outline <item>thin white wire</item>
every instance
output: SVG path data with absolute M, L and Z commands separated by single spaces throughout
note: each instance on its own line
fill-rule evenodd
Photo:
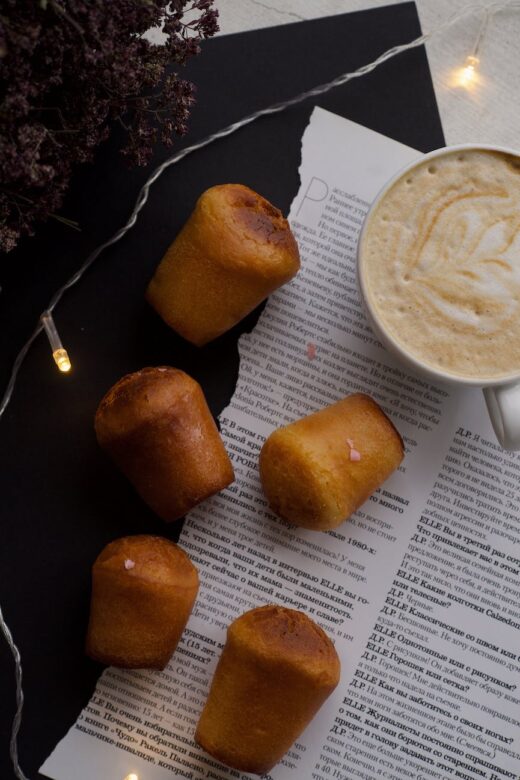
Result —
M 15 663 L 16 691 L 17 708 L 13 721 L 10 740 L 10 754 L 15 774 L 17 780 L 29 780 L 26 776 L 19 765 L 17 739 L 21 723 L 24 698 L 22 684 L 22 667 L 20 654 L 18 649 L 14 642 L 11 632 L 3 617 L 2 611 L 0 606 L 0 625 L 5 638 L 13 656 Z
M 473 57 L 478 57 L 482 41 L 486 32 L 491 19 L 492 13 L 488 10 L 486 10 L 483 15 L 476 40 L 474 45 L 472 53 Z
M 116 243 L 135 225 L 138 215 L 148 200 L 150 188 L 168 168 L 193 152 L 203 148 L 220 139 L 232 134 L 238 130 L 262 117 L 280 112 L 309 98 L 323 94 L 334 88 L 345 84 L 349 81 L 368 74 L 385 62 L 403 52 L 421 46 L 432 37 L 452 26 L 466 16 L 482 12 L 493 15 L 507 7 L 519 7 L 519 0 L 495 0 L 495 2 L 477 5 L 470 3 L 459 12 L 431 31 L 418 37 L 409 43 L 393 47 L 368 64 L 352 72 L 346 73 L 327 83 L 317 86 L 290 99 L 273 105 L 253 113 L 246 117 L 209 136 L 202 141 L 184 149 L 167 159 L 153 171 L 139 192 L 136 202 L 128 220 L 112 237 L 93 251 L 79 268 L 54 295 L 46 309 L 51 314 L 67 290 L 76 284 L 104 250 Z M 0 405 L 0 420 L 3 415 L 11 399 L 19 370 L 30 347 L 42 330 L 42 326 L 39 324 L 19 353 L 14 363 L 11 375 Z
M 188 155 L 234 133 L 262 117 L 278 113 L 309 98 L 321 95 L 356 78 L 369 74 L 381 65 L 399 54 L 418 47 L 467 16 L 483 13 L 486 19 L 507 8 L 516 8 L 520 6 L 518 0 L 496 0 L 490 3 L 470 3 L 428 33 L 422 35 L 408 43 L 392 47 L 370 63 L 363 66 L 354 71 L 345 73 L 326 83 L 319 85 L 285 101 L 279 102 L 255 112 L 217 132 L 169 157 L 153 171 L 139 192 L 136 202 L 126 223 L 105 242 L 95 249 L 73 275 L 59 288 L 51 299 L 45 311 L 52 313 L 66 292 L 78 282 L 97 259 L 103 251 L 121 240 L 135 225 L 139 214 L 147 202 L 151 188 L 166 170 Z M 17 738 L 21 723 L 24 699 L 22 684 L 22 667 L 20 654 L 0 607 L 0 628 L 12 653 L 15 664 L 16 696 L 16 710 L 12 727 L 10 743 L 10 755 L 17 780 L 29 780 L 21 768 L 18 758 Z M 18 354 L 14 362 L 9 380 L 0 405 L 0 421 L 10 402 L 20 369 L 32 345 L 43 329 L 40 321 Z

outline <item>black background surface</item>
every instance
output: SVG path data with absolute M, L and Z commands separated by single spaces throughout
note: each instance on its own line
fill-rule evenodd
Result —
M 314 103 L 425 152 L 445 144 L 425 53 L 422 48 L 405 53 L 366 76 L 319 98 L 254 124 L 173 166 L 156 184 L 135 229 L 119 245 L 103 254 L 81 283 L 67 295 L 54 317 L 73 362 L 73 372 L 65 377 L 54 368 L 47 341 L 40 336 L 23 367 L 12 403 L 0 423 L 0 603 L 22 654 L 26 703 L 19 743 L 22 768 L 33 779 L 40 765 L 88 701 L 102 667 L 84 657 L 83 647 L 88 608 L 91 564 L 104 545 L 115 537 L 136 533 L 159 533 L 176 540 L 181 525 L 166 526 L 157 520 L 97 448 L 92 423 L 96 406 L 107 389 L 124 374 L 147 365 L 170 364 L 184 369 L 202 383 L 213 413 L 217 414 L 231 398 L 238 370 L 237 337 L 252 327 L 259 312 L 253 313 L 234 330 L 202 349 L 193 348 L 169 330 L 143 300 L 144 289 L 163 253 L 190 212 L 199 193 L 215 183 L 240 182 L 251 186 L 286 212 L 299 186 L 300 141 Z M 202 54 L 185 70 L 198 86 L 198 101 L 193 111 L 190 132 L 178 149 L 256 110 L 368 63 L 389 47 L 411 40 L 421 33 L 414 3 L 405 4 L 214 39 L 205 43 Z M 0 381 L 4 387 L 12 360 L 56 288 L 82 263 L 88 253 L 125 222 L 147 173 L 143 169 L 128 171 L 116 152 L 115 139 L 100 149 L 95 164 L 79 171 L 62 213 L 81 222 L 81 234 L 51 222 L 2 262 L 0 269 Z M 14 777 L 8 757 L 8 740 L 14 704 L 13 662 L 2 640 L 0 644 L 0 780 Z

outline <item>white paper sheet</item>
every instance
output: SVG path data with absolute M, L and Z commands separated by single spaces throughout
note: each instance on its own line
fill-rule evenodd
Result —
M 132 771 L 142 780 L 248 777 L 219 764 L 193 743 L 193 734 L 225 636 L 226 625 L 245 610 L 266 603 L 280 603 L 303 610 L 324 627 L 335 642 L 342 661 L 341 684 L 292 749 L 268 777 L 277 780 L 355 778 L 396 780 L 456 777 L 495 780 L 520 776 L 520 667 L 518 639 L 520 635 L 520 454 L 504 453 L 495 442 L 479 390 L 454 392 L 407 373 L 380 345 L 370 331 L 360 305 L 355 278 L 355 251 L 358 232 L 366 209 L 386 180 L 420 153 L 318 108 L 314 112 L 302 142 L 301 187 L 291 207 L 290 219 L 302 253 L 302 270 L 296 279 L 272 296 L 254 331 L 240 340 L 240 374 L 233 400 L 221 417 L 222 433 L 237 475 L 234 485 L 189 513 L 180 542 L 200 568 L 200 595 L 181 643 L 164 673 L 106 670 L 90 703 L 40 770 L 54 780 L 121 780 Z M 326 534 L 288 527 L 269 512 L 258 483 L 257 456 L 265 437 L 274 429 L 357 390 L 369 392 L 389 414 L 405 439 L 407 456 L 402 466 L 349 522 Z

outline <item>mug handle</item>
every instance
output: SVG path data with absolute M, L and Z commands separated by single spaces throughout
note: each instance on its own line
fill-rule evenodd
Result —
M 494 431 L 501 446 L 507 450 L 520 450 L 520 384 L 502 385 L 483 389 L 485 400 Z

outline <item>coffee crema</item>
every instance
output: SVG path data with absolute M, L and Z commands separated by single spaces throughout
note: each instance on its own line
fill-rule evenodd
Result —
M 502 378 L 520 373 L 520 157 L 478 149 L 451 152 L 423 161 L 399 178 L 383 196 L 370 216 L 363 235 L 361 272 L 367 300 L 384 330 L 412 357 L 435 370 L 460 377 L 477 379 Z

